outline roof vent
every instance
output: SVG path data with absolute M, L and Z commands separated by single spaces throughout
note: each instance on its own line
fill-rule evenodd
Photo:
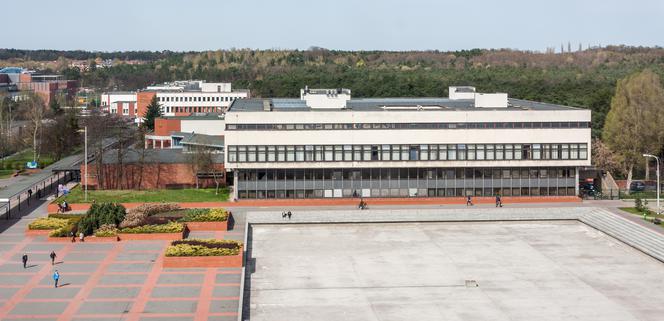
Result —
M 266 99 L 267 100 L 263 100 L 263 111 L 271 111 L 272 109 L 272 105 L 271 101 Z

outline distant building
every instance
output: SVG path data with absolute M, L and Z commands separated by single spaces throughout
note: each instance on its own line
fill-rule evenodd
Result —
M 196 114 L 223 113 L 234 100 L 250 98 L 250 92 L 246 90 L 232 90 L 230 83 L 208 83 L 204 81 L 177 81 L 158 85 L 149 86 L 139 92 L 109 92 L 101 95 L 101 107 L 103 111 L 114 114 L 134 118 L 140 121 L 152 99 L 155 95 L 165 116 L 188 116 Z
M 46 106 L 48 106 L 52 100 L 59 96 L 61 96 L 68 100 L 73 100 L 78 90 L 78 82 L 74 80 L 67 80 L 61 75 L 51 75 L 41 74 L 34 72 L 30 72 L 25 69 L 14 67 L 0 69 L 0 88 L 4 87 L 9 92 L 14 92 L 13 96 L 17 99 L 21 96 L 20 91 L 31 91 L 36 93 L 43 99 Z

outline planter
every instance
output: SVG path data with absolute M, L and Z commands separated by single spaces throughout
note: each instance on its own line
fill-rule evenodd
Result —
M 184 222 L 186 226 L 189 231 L 228 231 L 228 221 L 216 221 L 214 222 Z
M 28 228 L 26 228 L 25 232 L 25 236 L 47 236 L 54 230 L 31 230 Z
M 225 268 L 223 267 L 240 268 L 243 266 L 243 250 L 238 255 L 230 256 L 204 256 L 182 257 L 169 257 L 165 256 L 163 262 L 163 268 Z
M 121 241 L 132 240 L 168 240 L 170 241 L 183 239 L 184 231 L 183 232 L 173 233 L 119 233 L 118 237 Z

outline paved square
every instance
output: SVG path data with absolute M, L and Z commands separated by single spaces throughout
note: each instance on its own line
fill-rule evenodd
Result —
M 616 240 L 581 223 L 570 222 L 516 222 L 305 225 L 254 225 L 250 251 L 255 263 L 248 285 L 250 292 L 245 301 L 251 320 L 451 320 L 661 320 L 664 313 L 664 264 Z M 214 311 L 221 310 L 216 301 Z

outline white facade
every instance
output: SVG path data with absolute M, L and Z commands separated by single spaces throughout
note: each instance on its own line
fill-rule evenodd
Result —
M 113 103 L 121 101 L 122 102 L 137 102 L 137 97 L 135 92 L 110 92 L 108 93 L 102 93 L 100 99 L 100 103 L 101 107 L 111 106 Z
M 225 136 L 225 121 L 221 118 L 218 120 L 207 120 L 185 119 L 181 120 L 181 127 L 179 131 L 189 133 L 195 133 L 207 135 L 218 136 Z

